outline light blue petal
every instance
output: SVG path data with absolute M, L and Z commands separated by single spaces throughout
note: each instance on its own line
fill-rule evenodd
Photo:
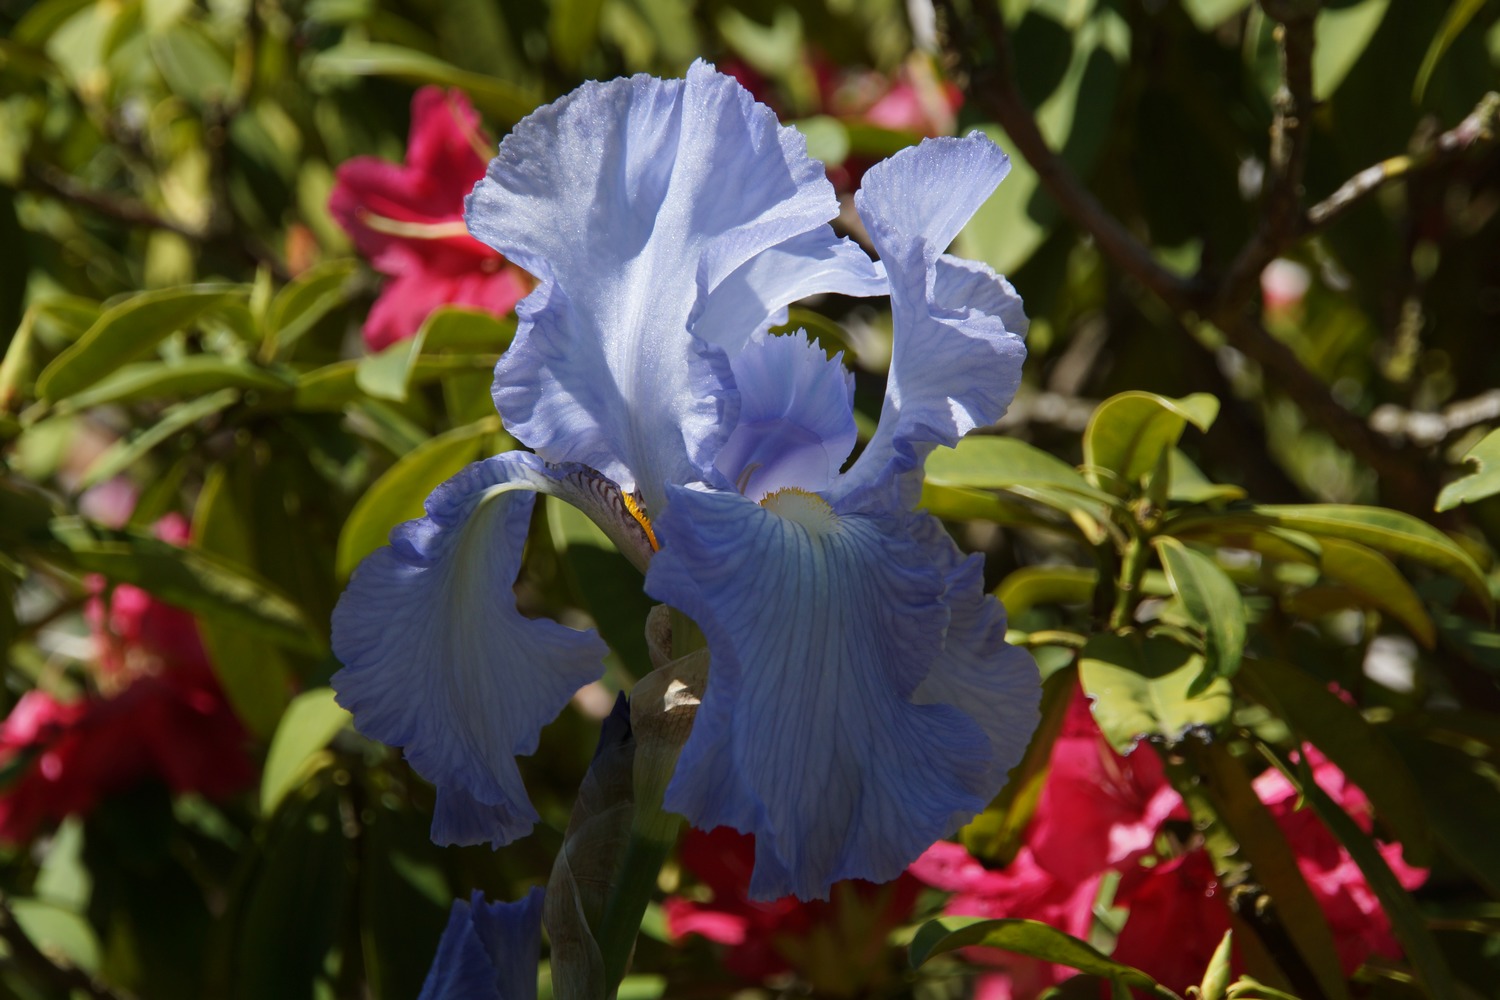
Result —
M 536 1000 L 540 954 L 543 889 L 535 886 L 524 899 L 513 903 L 486 903 L 482 892 L 475 890 L 470 901 L 456 900 L 418 1000 Z
M 890 282 L 894 340 L 886 396 L 876 434 L 835 491 L 842 499 L 863 491 L 886 495 L 886 502 L 910 506 L 920 488 L 920 467 L 934 445 L 954 445 L 967 432 L 1000 419 L 1017 389 L 1024 356 L 1025 316 L 1013 288 L 985 265 L 945 255 L 945 248 L 1009 170 L 1009 159 L 987 138 L 977 132 L 964 139 L 927 139 L 868 170 L 855 202 Z
M 514 589 L 536 489 L 554 490 L 562 479 L 533 455 L 516 452 L 472 464 L 433 492 L 426 502 L 427 516 L 394 529 L 390 545 L 369 556 L 357 569 L 333 616 L 333 649 L 344 666 L 332 679 L 339 703 L 352 712 L 357 730 L 374 739 L 403 748 L 414 769 L 440 789 L 432 834 L 437 843 L 492 843 L 497 847 L 529 832 L 536 820 L 514 758 L 535 751 L 540 729 L 560 712 L 576 689 L 600 676 L 606 647 L 596 634 L 575 631 L 550 620 L 525 618 L 515 607 Z
M 523 120 L 507 138 L 466 205 L 470 232 L 537 276 L 541 284 L 520 306 L 517 338 L 496 367 L 495 401 L 511 432 L 551 462 L 583 462 L 629 489 L 638 486 L 651 510 L 664 504 L 664 485 L 703 479 L 727 427 L 722 366 L 706 365 L 689 325 L 716 287 L 759 254 L 815 229 L 834 240 L 825 224 L 837 214 L 836 200 L 821 165 L 807 156 L 805 141 L 734 81 L 699 61 L 683 80 L 663 81 L 643 76 L 584 86 Z M 763 320 L 758 314 L 733 325 L 746 333 Z
M 914 693 L 913 701 L 919 704 L 944 704 L 954 706 L 975 720 L 989 737 L 990 751 L 984 786 L 991 788 L 990 799 L 1004 786 L 1009 770 L 1019 763 L 1040 718 L 1041 678 L 1031 653 L 1005 642 L 1006 611 L 998 600 L 984 591 L 982 555 L 963 555 L 936 517 L 920 515 L 909 522 L 915 534 L 931 552 L 935 564 L 946 566 L 944 600 L 952 613 L 942 652 Z
M 812 492 L 824 491 L 833 482 L 858 437 L 852 413 L 854 378 L 843 366 L 841 353 L 830 359 L 816 343 L 809 343 L 804 330 L 783 336 L 756 334 L 732 362 L 732 372 L 739 402 L 738 422 L 714 459 L 716 468 L 747 497 L 756 501 L 769 492 L 789 486 Z
M 721 347 L 734 358 L 753 334 L 785 322 L 787 305 L 816 294 L 835 293 L 859 297 L 882 296 L 888 293 L 882 265 L 874 262 L 852 241 L 836 239 L 830 226 L 822 226 L 757 255 L 722 281 L 702 304 L 702 310 L 691 322 L 696 334 Z
M 808 513 L 797 521 L 735 494 L 677 489 L 656 526 L 663 545 L 648 570 L 647 592 L 693 617 L 707 636 L 713 664 L 705 696 L 666 797 L 666 806 L 702 829 L 725 825 L 755 835 L 757 857 L 750 893 L 757 898 L 826 897 L 832 882 L 850 877 L 884 881 L 895 877 L 933 841 L 947 835 L 983 808 L 995 790 L 990 740 L 974 719 L 950 704 L 915 704 L 912 697 L 941 653 L 950 619 L 943 559 L 908 524 L 913 515 L 836 514 L 814 497 L 799 497 Z

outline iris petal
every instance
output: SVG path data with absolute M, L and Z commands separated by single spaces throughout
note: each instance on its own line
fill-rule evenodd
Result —
M 456 900 L 418 1000 L 535 1000 L 537 993 L 537 966 L 540 956 L 543 889 L 535 886 L 523 899 L 513 903 L 487 903 L 481 891 L 475 890 L 470 901 Z
M 523 120 L 505 140 L 467 205 L 470 232 L 535 275 L 541 284 L 517 309 L 521 321 L 515 341 L 496 367 L 495 401 L 511 432 L 551 462 L 581 461 L 629 489 L 638 484 L 652 510 L 664 503 L 664 484 L 704 478 L 705 441 L 722 440 L 724 405 L 694 345 L 688 322 L 715 288 L 758 254 L 812 230 L 834 237 L 824 224 L 837 214 L 837 203 L 821 165 L 807 156 L 805 141 L 733 80 L 699 62 L 678 82 L 639 77 L 585 86 Z
M 853 447 L 857 434 L 853 416 L 853 376 L 842 365 L 842 354 L 830 358 L 800 330 L 785 336 L 756 335 L 731 363 L 739 404 L 737 423 L 715 458 L 716 468 L 748 497 L 757 500 L 766 493 L 789 485 L 814 493 L 828 488 Z
M 1024 315 L 1013 289 L 985 265 L 945 255 L 946 247 L 1009 170 L 1009 159 L 985 136 L 975 133 L 964 139 L 929 139 L 868 170 L 855 201 L 889 279 L 894 329 L 893 351 L 885 400 L 876 433 L 837 490 L 842 498 L 863 490 L 887 494 L 886 502 L 910 507 L 920 489 L 920 467 L 934 445 L 953 445 L 966 433 L 1001 417 L 1018 387 L 1024 356 Z
M 437 843 L 506 843 L 528 832 L 537 819 L 513 757 L 535 751 L 540 729 L 560 712 L 576 689 L 600 676 L 606 647 L 596 634 L 575 631 L 546 619 L 526 619 L 516 608 L 513 592 L 536 489 L 553 489 L 560 479 L 533 455 L 512 452 L 471 465 L 434 491 L 427 501 L 427 516 L 393 530 L 391 544 L 368 557 L 358 568 L 333 616 L 333 647 L 344 668 L 332 678 L 340 703 L 352 713 L 360 733 L 404 749 L 414 769 L 440 789 L 432 834 Z
M 908 528 L 909 515 L 837 514 L 815 496 L 799 495 L 800 519 L 784 517 L 739 495 L 676 488 L 657 526 L 663 545 L 647 573 L 647 592 L 692 616 L 708 638 L 713 664 L 705 696 L 667 794 L 666 806 L 704 830 L 722 825 L 755 834 L 757 857 L 750 893 L 758 898 L 826 896 L 832 882 L 843 878 L 892 879 L 926 847 L 982 809 L 991 793 L 989 739 L 975 720 L 949 704 L 914 704 L 912 697 L 942 650 L 951 611 L 943 601 L 948 584 L 928 545 Z

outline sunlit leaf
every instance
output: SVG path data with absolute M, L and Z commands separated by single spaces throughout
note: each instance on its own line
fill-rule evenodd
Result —
M 461 69 L 432 55 L 393 44 L 347 42 L 313 57 L 309 72 L 314 77 L 384 76 L 415 84 L 435 84 L 461 89 L 469 95 L 476 107 L 507 125 L 514 124 L 541 104 L 541 94 L 496 78 Z
M 265 817 L 274 814 L 287 794 L 299 787 L 309 774 L 318 768 L 318 756 L 335 736 L 351 723 L 350 714 L 336 703 L 332 689 L 324 687 L 303 692 L 288 704 L 268 749 L 260 787 L 260 811 Z
M 1148 637 L 1139 632 L 1128 635 L 1106 633 L 1093 636 L 1082 650 L 1079 675 L 1085 691 L 1092 700 L 1092 713 L 1101 730 L 1118 753 L 1129 753 L 1143 737 L 1161 737 L 1170 743 L 1183 739 L 1193 729 L 1213 730 L 1228 718 L 1232 703 L 1229 683 L 1220 676 L 1203 685 L 1204 657 L 1173 640 L 1162 636 Z
M 344 259 L 325 262 L 301 274 L 278 292 L 272 300 L 266 321 L 274 338 L 276 356 L 281 356 L 329 312 L 347 299 L 350 293 L 351 278 L 357 269 L 356 261 Z
M 1172 589 L 1191 618 L 1202 628 L 1205 638 L 1206 670 L 1202 683 L 1206 684 L 1209 677 L 1231 677 L 1239 666 L 1246 642 L 1247 618 L 1244 602 L 1235 584 L 1211 558 L 1170 537 L 1162 536 L 1153 541 Z
M 1084 475 L 1096 486 L 1121 494 L 1154 469 L 1164 451 L 1175 447 L 1188 423 L 1206 431 L 1212 424 L 1219 409 L 1218 400 L 1210 394 L 1200 393 L 1180 399 L 1172 399 L 1147 392 L 1128 391 L 1104 400 L 1091 416 L 1083 437 Z
M 1446 485 L 1437 498 L 1436 511 L 1446 511 L 1465 503 L 1472 503 L 1500 493 L 1500 428 L 1488 433 L 1464 455 L 1464 463 L 1474 463 L 1474 471 Z
M 1092 600 L 1098 581 L 1098 570 L 1067 566 L 1020 567 L 1008 575 L 995 590 L 995 596 L 1000 599 L 1013 619 L 1033 607 L 1044 604 L 1085 604 Z
M 149 353 L 162 339 L 194 322 L 197 318 L 229 298 L 245 294 L 242 286 L 226 284 L 204 284 L 139 293 L 106 310 L 81 338 L 54 359 L 39 375 L 36 387 L 37 394 L 48 401 L 59 400 L 87 388 L 125 364 Z
M 166 398 L 202 396 L 225 388 L 274 392 L 290 390 L 292 384 L 285 376 L 249 362 L 210 355 L 193 355 L 176 360 L 136 362 L 120 368 L 83 391 L 59 401 L 59 410 L 77 410 L 109 404 L 119 404 Z
M 118 440 L 102 453 L 89 467 L 78 485 L 84 489 L 114 477 L 132 466 L 153 449 L 198 423 L 236 404 L 241 398 L 240 389 L 226 388 L 199 398 L 176 404 L 166 409 L 155 423 Z
M 1343 6 L 1323 5 L 1316 17 L 1314 28 L 1317 40 L 1313 53 L 1313 93 L 1315 100 L 1323 101 L 1331 97 L 1364 52 L 1380 26 L 1390 5 L 1390 0 L 1362 0 Z

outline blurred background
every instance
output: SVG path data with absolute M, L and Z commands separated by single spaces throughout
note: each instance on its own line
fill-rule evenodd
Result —
M 477 888 L 509 900 L 545 879 L 612 695 L 649 669 L 639 577 L 587 520 L 562 505 L 541 503 L 517 594 L 527 612 L 598 627 L 614 651 L 605 681 L 582 692 L 522 766 L 544 824 L 506 850 L 437 848 L 427 838 L 433 792 L 393 751 L 356 736 L 329 691 L 328 617 L 352 568 L 465 462 L 515 446 L 494 415 L 487 388 L 530 277 L 462 235 L 461 202 L 499 138 L 525 114 L 591 78 L 681 74 L 695 58 L 711 60 L 802 131 L 844 202 L 840 230 L 863 238 L 851 199 L 867 166 L 924 137 L 985 130 L 1013 156 L 1013 171 L 954 247 L 1009 276 L 1032 317 L 1024 387 L 998 431 L 1075 465 L 1098 403 L 1125 390 L 1218 397 L 1217 420 L 1181 440 L 1178 504 L 1377 505 L 1404 516 L 1361 538 L 1395 560 L 1288 572 L 1271 553 L 1228 566 L 1251 621 L 1249 656 L 1293 670 L 1280 695 L 1335 692 L 1350 709 L 1313 741 L 1336 759 L 1377 761 L 1405 797 L 1393 830 L 1380 800 L 1381 839 L 1427 838 L 1412 914 L 1459 996 L 1500 996 L 1500 647 L 1487 608 L 1500 529 L 1500 357 L 1500 97 L 1500 4 L 1471 0 L 816 0 L 744 2 L 681 0 L 221 0 L 0 0 L 0 578 L 0 639 L 7 649 L 0 748 L 0 997 L 408 997 L 417 995 L 453 898 Z M 737 845 L 691 843 L 666 871 L 622 996 L 829 995 L 965 997 L 1003 960 L 966 951 L 911 971 L 903 949 L 917 921 L 951 907 L 952 881 L 851 888 L 820 907 L 755 908 L 735 897 Z M 980 552 L 1023 637 L 1100 628 L 1100 603 L 1079 567 L 1110 577 L 1118 554 L 1037 496 L 961 475 L 927 498 L 965 547 Z M 879 413 L 891 320 L 879 305 L 833 298 L 794 309 L 790 321 L 842 349 L 857 372 L 861 419 Z M 975 865 L 1005 872 L 1036 809 L 1039 786 L 1000 809 L 1006 836 L 965 835 Z M 1438 995 L 1388 946 L 1356 953 L 1389 955 L 1353 979 L 1349 995 Z M 1045 673 L 1071 679 L 1078 643 L 1034 640 Z M 1277 712 L 1236 688 L 1236 733 L 1276 723 Z M 1103 918 L 1085 937 L 1107 952 L 1120 927 Z M 1037 996 L 1013 967 L 1000 996 Z

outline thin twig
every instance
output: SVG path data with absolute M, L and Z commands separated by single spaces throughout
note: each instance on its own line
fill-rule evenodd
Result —
M 206 231 L 183 225 L 162 215 L 142 202 L 90 188 L 63 171 L 44 163 L 26 162 L 26 176 L 29 186 L 68 202 L 85 207 L 98 214 L 129 224 L 170 232 L 196 243 L 207 242 L 211 237 Z
M 1307 210 L 1301 224 L 1300 235 L 1305 235 L 1330 225 L 1356 204 L 1387 184 L 1446 164 L 1478 143 L 1493 141 L 1500 132 L 1500 93 L 1488 92 L 1472 112 L 1453 128 L 1443 133 L 1419 152 L 1389 158 L 1356 173 L 1325 199 Z
M 1455 402 L 1436 412 L 1406 410 L 1390 404 L 1377 407 L 1370 417 L 1370 424 L 1377 431 L 1388 436 L 1408 440 L 1420 446 L 1441 445 L 1461 433 L 1481 424 L 1492 423 L 1500 419 L 1500 389 L 1488 391 L 1472 398 Z

